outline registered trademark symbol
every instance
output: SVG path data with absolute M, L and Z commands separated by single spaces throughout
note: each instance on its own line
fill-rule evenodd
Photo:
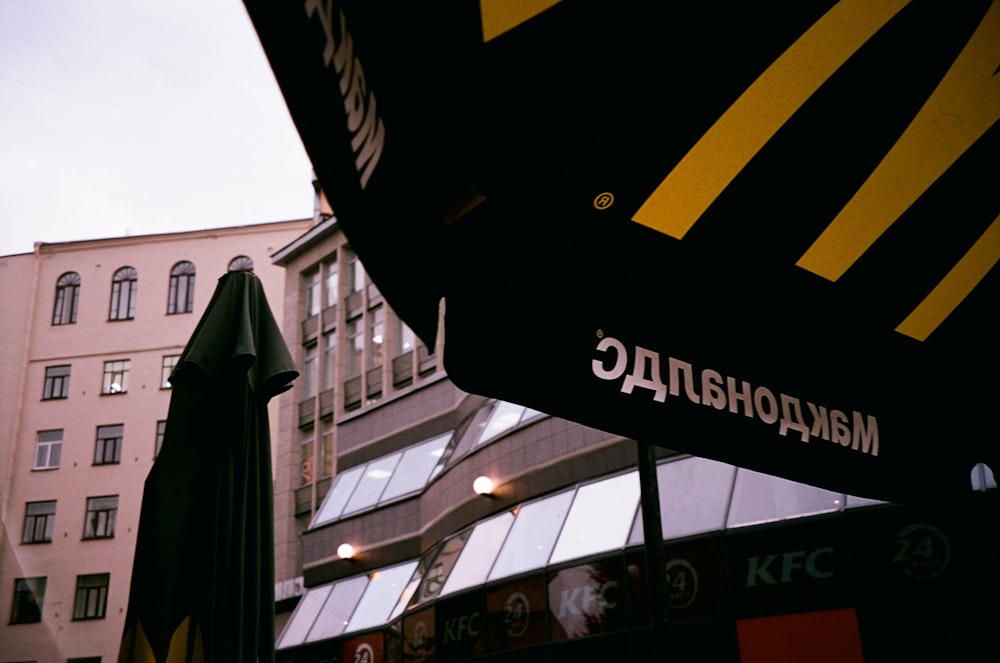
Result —
M 596 332 L 596 335 L 599 339 L 604 337 L 604 333 L 602 329 L 598 329 Z
M 614 196 L 609 192 L 604 192 L 595 197 L 593 204 L 596 209 L 600 210 L 604 210 L 610 207 L 614 201 Z

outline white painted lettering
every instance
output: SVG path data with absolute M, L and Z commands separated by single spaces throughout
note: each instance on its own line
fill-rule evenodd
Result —
M 605 365 L 603 360 L 597 359 L 592 360 L 592 371 L 595 376 L 603 380 L 614 380 L 622 376 L 626 372 L 628 358 L 626 349 L 623 343 L 612 337 L 604 337 L 598 344 L 596 350 L 601 353 L 606 353 L 610 350 L 614 350 L 616 354 L 612 368 L 609 370 L 604 368 Z
M 838 443 L 842 446 L 850 446 L 851 442 L 851 432 L 847 424 L 848 420 L 846 414 L 839 410 L 831 410 L 830 416 L 832 427 L 832 437 L 831 441 Z
M 669 371 L 669 383 L 670 395 L 675 396 L 679 395 L 681 379 L 678 374 L 683 373 L 684 376 L 683 381 L 685 392 L 688 397 L 692 402 L 697 404 L 701 402 L 699 395 L 695 392 L 693 381 L 693 370 L 691 364 L 670 357 L 668 361 Z
M 757 387 L 754 391 L 754 408 L 759 418 L 767 424 L 772 424 L 778 422 L 778 404 L 772 392 L 768 389 L 764 387 Z
M 625 378 L 621 389 L 622 393 L 631 394 L 635 387 L 648 389 L 654 392 L 653 398 L 658 402 L 665 402 L 667 393 L 667 387 L 662 381 L 660 371 L 660 358 L 658 353 L 636 345 L 636 351 L 632 373 Z
M 723 386 L 724 381 L 720 373 L 711 369 L 706 369 L 702 371 L 702 403 L 705 405 L 710 405 L 718 410 L 722 410 L 726 408 L 726 395 Z
M 813 418 L 813 422 L 811 430 L 811 436 L 830 441 L 830 426 L 826 408 L 823 406 L 817 406 L 810 402 L 806 403 Z
M 866 421 L 861 413 L 853 411 L 853 426 L 852 449 L 860 451 L 874 456 L 878 456 L 879 446 L 879 437 L 877 421 L 874 416 L 868 415 L 866 425 Z
M 746 381 L 742 381 L 740 384 L 742 391 L 738 391 L 736 385 L 736 380 L 731 377 L 727 377 L 727 391 L 729 407 L 729 412 L 733 413 L 737 413 L 738 409 L 737 403 L 743 404 L 743 412 L 746 417 L 753 417 L 752 392 L 750 384 Z
M 804 422 L 800 402 L 798 398 L 791 397 L 780 393 L 781 412 L 781 416 L 779 428 L 779 434 L 786 436 L 789 430 L 796 431 L 800 433 L 801 442 L 809 442 L 810 429 Z

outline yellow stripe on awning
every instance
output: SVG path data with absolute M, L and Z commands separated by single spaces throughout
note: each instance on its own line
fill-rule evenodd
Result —
M 487 42 L 529 20 L 559 2 L 561 0 L 480 0 L 480 8 L 483 36 L 483 43 Z
M 953 311 L 1000 260 L 1000 216 L 998 216 L 979 239 L 945 277 L 895 330 L 923 342 Z

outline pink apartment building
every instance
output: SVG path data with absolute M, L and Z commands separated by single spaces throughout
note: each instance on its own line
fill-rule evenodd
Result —
M 308 230 L 313 220 L 304 219 L 188 232 L 57 243 L 37 243 L 33 253 L 1 256 L 0 376 L 0 610 L 0 661 L 114 661 L 122 633 L 144 480 L 157 453 L 171 394 L 167 377 L 211 297 L 218 277 L 231 270 L 252 270 L 261 279 L 276 319 L 283 319 L 285 272 L 270 257 Z M 276 437 L 280 397 L 272 401 L 272 442 Z

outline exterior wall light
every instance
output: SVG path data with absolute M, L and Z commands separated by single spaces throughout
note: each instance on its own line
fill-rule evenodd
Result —
M 473 488 L 476 493 L 480 495 L 488 496 L 492 495 L 495 486 L 493 480 L 486 476 L 480 476 L 473 481 Z
M 342 543 L 337 547 L 336 552 L 339 558 L 348 560 L 353 558 L 356 552 L 354 548 L 351 544 L 347 543 Z

